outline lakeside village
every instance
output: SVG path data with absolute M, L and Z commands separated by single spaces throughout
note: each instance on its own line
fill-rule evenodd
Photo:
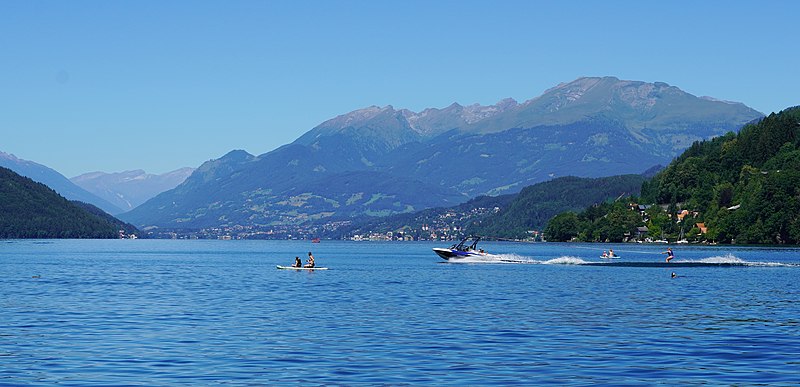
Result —
M 686 236 L 692 236 L 693 242 L 697 242 L 701 236 L 707 234 L 707 228 L 704 222 L 692 222 L 700 216 L 699 211 L 691 211 L 685 209 L 675 212 L 675 224 L 680 226 L 681 231 L 675 243 L 690 243 Z M 638 226 L 631 233 L 626 233 L 623 242 L 652 243 L 669 243 L 662 233 L 656 240 L 647 226 Z M 630 211 L 638 212 L 642 219 L 642 223 L 650 223 L 650 218 L 647 212 L 654 206 L 632 203 L 628 205 Z M 673 216 L 669 211 L 669 205 L 660 205 L 659 207 L 671 220 Z M 690 229 L 687 234 L 684 230 L 688 223 Z M 739 206 L 735 206 L 728 209 L 733 210 L 740 208 Z
M 313 240 L 321 238 L 360 241 L 448 241 L 462 239 L 465 235 L 465 225 L 500 211 L 498 207 L 487 208 L 480 207 L 462 211 L 450 210 L 425 216 L 420 216 L 409 221 L 410 224 L 387 232 L 388 225 L 381 230 L 359 230 L 351 232 L 342 232 L 353 227 L 353 222 L 348 220 L 305 225 L 239 225 L 209 228 L 198 230 L 169 230 L 152 227 L 144 230 L 148 238 L 165 239 L 217 239 L 226 240 L 249 239 L 292 240 Z M 531 230 L 526 241 L 543 241 L 541 230 Z
M 318 235 L 329 235 L 320 231 L 325 229 L 332 230 L 351 225 L 351 221 L 342 221 L 311 225 L 249 226 L 238 225 L 227 227 L 218 227 L 203 229 L 198 231 L 182 230 L 148 230 L 148 238 L 165 239 L 209 239 L 232 240 L 250 239 L 287 240 L 315 240 L 319 239 Z M 443 227 L 430 226 L 426 224 L 420 226 L 418 230 L 410 229 L 383 232 L 371 231 L 349 235 L 337 239 L 359 241 L 415 241 L 444 240 L 448 241 L 462 238 L 463 230 L 460 226 L 454 225 Z M 537 230 L 536 235 L 541 235 Z
M 209 239 L 230 240 L 257 239 L 276 240 L 308 240 L 319 241 L 320 238 L 359 241 L 448 241 L 459 240 L 466 236 L 468 230 L 463 226 L 479 220 L 490 214 L 501 211 L 497 206 L 493 208 L 474 208 L 464 212 L 451 210 L 429 216 L 417 218 L 409 224 L 395 231 L 361 230 L 343 235 L 340 230 L 350 228 L 353 221 L 346 220 L 304 225 L 238 225 L 208 228 L 200 230 L 164 230 L 154 227 L 145 229 L 146 237 L 157 239 Z M 707 233 L 707 228 L 703 222 L 694 222 L 700 215 L 698 211 L 680 210 L 675 213 L 675 224 L 682 229 L 678 239 L 668 241 L 662 233 L 657 236 L 646 226 L 650 221 L 650 212 L 654 205 L 644 205 L 630 202 L 627 209 L 640 215 L 642 225 L 624 233 L 623 243 L 697 243 Z M 540 230 L 529 230 L 526 237 L 512 240 L 531 242 L 545 242 L 544 232 Z M 673 219 L 667 205 L 654 206 L 660 208 L 668 218 Z M 687 224 L 690 230 L 684 234 L 683 230 Z M 737 205 L 728 210 L 736 210 Z

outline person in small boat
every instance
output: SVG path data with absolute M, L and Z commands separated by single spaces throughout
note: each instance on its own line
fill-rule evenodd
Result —
M 292 266 L 293 267 L 302 267 L 302 262 L 298 255 L 295 257 L 295 261 Z
M 314 268 L 315 266 L 315 261 L 311 251 L 308 253 L 308 257 L 307 264 L 303 267 L 310 268 Z
M 661 253 L 663 254 L 667 254 L 666 261 L 666 262 L 670 262 L 674 257 L 674 256 L 673 252 L 671 248 L 669 248 L 664 252 Z

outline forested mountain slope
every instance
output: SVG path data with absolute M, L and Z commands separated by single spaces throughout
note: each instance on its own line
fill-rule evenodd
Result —
M 89 205 L 70 202 L 45 185 L 22 176 L 6 168 L 0 167 L 0 238 L 99 238 L 104 239 L 120 237 L 121 222 L 117 221 L 101 210 L 92 206 L 93 213 L 83 207 Z M 135 232 L 135 228 L 130 227 L 127 232 Z
M 756 123 L 748 124 L 738 133 L 731 133 L 709 140 L 696 142 L 664 170 L 642 186 L 641 197 L 632 197 L 616 203 L 590 207 L 580 213 L 563 213 L 550 222 L 547 232 L 552 239 L 564 240 L 576 237 L 583 240 L 600 241 L 618 241 L 634 236 L 638 227 L 647 227 L 647 235 L 655 239 L 698 241 L 745 244 L 800 244 L 800 106 L 769 115 Z M 631 204 L 644 203 L 651 206 L 645 210 Z

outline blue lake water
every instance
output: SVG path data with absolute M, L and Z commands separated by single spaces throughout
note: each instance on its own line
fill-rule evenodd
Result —
M 0 385 L 159 385 L 390 384 L 461 385 L 560 384 L 671 385 L 716 384 L 800 384 L 800 249 L 676 246 L 674 263 L 699 262 L 708 266 L 639 267 L 635 263 L 664 262 L 664 246 L 628 245 L 484 243 L 488 251 L 528 262 L 524 264 L 445 264 L 430 248 L 449 244 L 417 242 L 271 241 L 62 240 L 56 241 L 0 241 Z M 325 271 L 304 272 L 276 270 L 276 265 L 290 265 L 297 254 L 303 259 L 310 248 Z M 623 257 L 612 265 L 596 266 L 600 252 L 610 247 Z

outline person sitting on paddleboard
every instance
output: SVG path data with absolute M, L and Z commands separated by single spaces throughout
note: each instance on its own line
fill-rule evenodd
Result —
M 614 257 L 616 256 L 614 252 L 613 253 L 613 249 L 609 249 L 609 251 L 608 256 L 610 257 Z
M 307 263 L 304 267 L 308 268 L 312 268 L 315 267 L 315 263 L 314 258 L 311 252 L 309 252 L 308 255 L 309 259 L 308 257 Z
M 670 262 L 674 257 L 674 255 L 671 248 L 668 248 L 667 251 L 661 253 L 663 254 L 667 254 L 666 261 L 666 262 Z
M 604 250 L 601 256 L 603 258 L 609 257 L 608 256 L 608 255 L 606 251 Z
M 295 260 L 295 261 L 292 267 L 302 267 L 302 262 L 298 255 L 297 257 L 296 255 Z

